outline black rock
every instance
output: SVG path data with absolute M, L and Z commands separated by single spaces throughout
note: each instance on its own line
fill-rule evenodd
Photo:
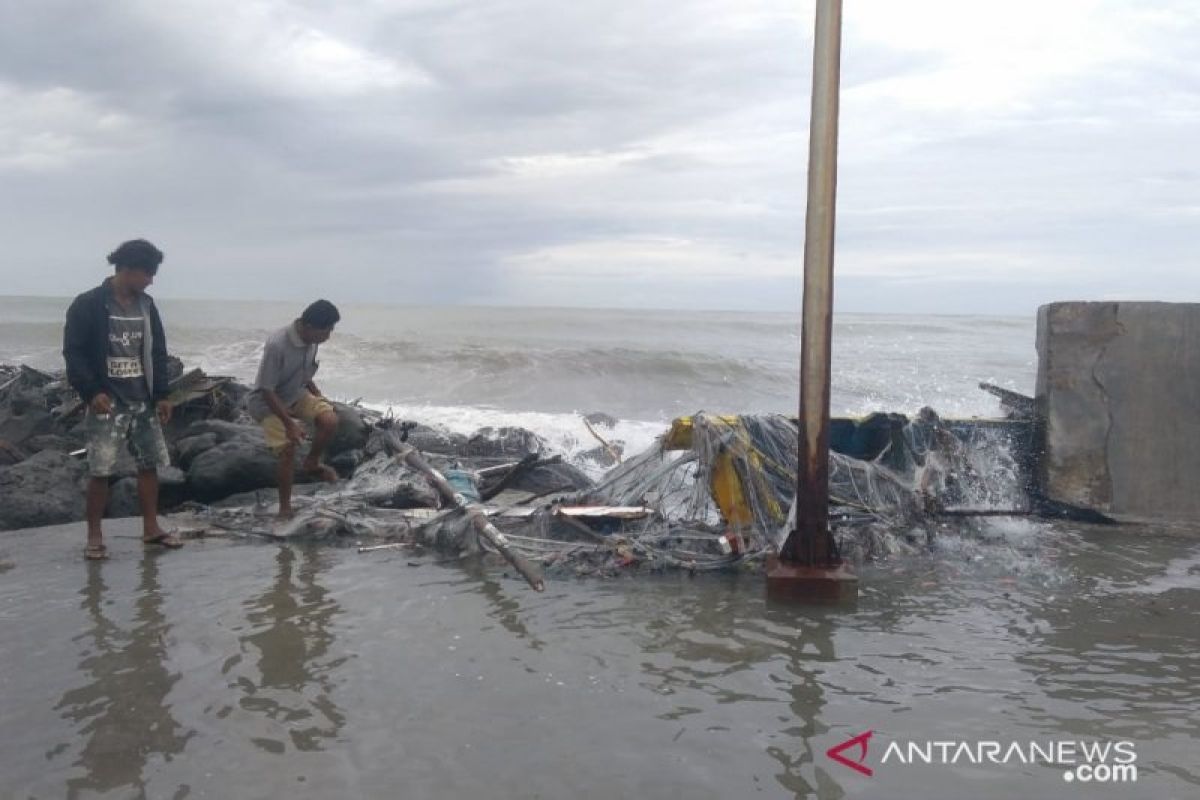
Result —
M 29 438 L 23 444 L 24 449 L 31 453 L 46 450 L 69 453 L 84 447 L 85 443 L 84 439 L 57 434 L 44 434 Z
M 624 453 L 624 443 L 617 440 L 608 443 L 610 447 L 598 446 L 589 450 L 579 453 L 577 458 L 589 460 L 602 467 L 611 467 L 617 463 L 617 456 L 622 456 Z
M 364 457 L 363 450 L 359 449 L 354 449 L 338 453 L 339 454 L 327 459 L 327 463 L 334 468 L 340 477 L 347 478 L 351 476 L 360 463 L 362 463 Z
M 55 420 L 48 410 L 37 405 L 19 403 L 7 409 L 0 408 L 0 438 L 18 446 L 33 437 L 54 432 Z
M 589 489 L 595 484 L 586 474 L 571 464 L 560 462 L 559 463 L 543 464 L 524 473 L 511 484 L 508 488 L 538 494 L 557 490 L 570 491 Z
M 175 356 L 168 356 L 167 363 L 168 381 L 174 381 L 183 375 L 185 367 L 183 361 L 179 358 Z
M 210 502 L 234 494 L 277 485 L 277 459 L 262 442 L 245 437 L 228 440 L 197 455 L 191 462 L 187 471 L 187 484 L 190 495 L 201 502 Z
M 207 504 L 231 495 L 277 486 L 277 473 L 278 457 L 267 448 L 262 438 L 245 436 L 232 438 L 195 456 L 187 469 L 187 496 Z M 307 448 L 301 448 L 294 457 L 295 484 L 314 482 L 315 478 L 301 473 L 300 466 L 307 453 Z
M 185 471 L 175 466 L 167 466 L 158 467 L 159 489 L 159 501 L 158 506 L 161 511 L 169 511 L 179 506 L 188 499 L 188 492 L 187 477 Z
M 214 433 L 202 433 L 183 438 L 177 441 L 175 445 L 177 452 L 179 467 L 184 470 L 188 469 L 195 458 L 202 453 L 216 446 L 219 442 L 219 436 Z
M 603 412 L 593 412 L 584 416 L 585 420 L 594 426 L 607 428 L 611 429 L 615 427 L 618 422 L 616 418 Z
M 222 387 L 223 401 L 221 405 L 222 409 L 222 418 L 233 419 L 244 413 L 247 401 L 252 389 L 243 384 L 231 380 Z
M 4 467 L 14 465 L 24 460 L 28 454 L 26 450 L 0 438 L 0 467 Z
M 45 450 L 34 455 L 19 464 L 0 470 L 0 531 L 64 523 L 83 519 L 85 510 L 83 489 L 80 482 L 87 470 L 83 462 L 60 452 Z
M 518 459 L 530 454 L 539 454 L 547 451 L 547 444 L 541 437 L 529 430 L 517 427 L 502 427 L 498 428 L 484 427 L 475 432 L 467 442 L 462 452 L 467 456 L 510 456 Z
M 109 486 L 109 493 L 105 516 L 111 518 L 135 517 L 140 515 L 140 505 L 137 487 L 137 479 L 133 477 L 125 477 L 117 480 Z
M 407 443 L 426 453 L 434 453 L 450 455 L 460 453 L 467 445 L 467 437 L 461 434 L 451 432 L 444 429 L 418 424 L 408 432 Z
M 246 424 L 214 419 L 192 422 L 186 429 L 184 438 L 212 433 L 217 437 L 218 444 L 224 444 L 232 440 L 247 440 L 259 443 L 265 447 L 265 436 L 260 426 L 256 424 Z
M 326 450 L 329 455 L 333 455 L 352 450 L 360 450 L 365 446 L 372 431 L 371 425 L 365 418 L 362 410 L 351 405 L 334 402 L 334 408 L 338 416 L 338 427 L 333 439 Z
M 113 482 L 109 488 L 109 496 L 106 508 L 106 516 L 112 518 L 141 516 L 136 477 L 122 477 Z M 167 512 L 179 506 L 186 498 L 186 474 L 176 466 L 158 467 L 159 487 L 158 511 Z

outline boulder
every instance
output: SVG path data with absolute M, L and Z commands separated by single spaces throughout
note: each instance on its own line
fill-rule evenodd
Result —
M 624 442 L 615 440 L 609 443 L 610 447 L 598 446 L 578 454 L 578 459 L 591 461 L 601 467 L 606 468 L 614 466 L 617 462 L 616 456 L 623 456 L 624 452 Z
M 218 444 L 224 444 L 232 440 L 239 439 L 251 440 L 265 445 L 265 437 L 260 426 L 256 424 L 247 424 L 215 419 L 208 419 L 191 423 L 185 431 L 185 435 L 179 439 L 207 434 L 215 434 Z
M 38 452 L 46 450 L 69 453 L 86 446 L 84 439 L 56 434 L 44 434 L 42 435 L 34 436 L 25 441 L 23 446 L 29 452 Z
M 174 381 L 183 375 L 185 368 L 183 361 L 178 357 L 169 355 L 167 359 L 167 365 L 168 381 Z
M 192 459 L 186 472 L 188 496 L 206 504 L 231 495 L 277 486 L 277 469 L 278 459 L 266 446 L 261 436 L 234 437 L 201 452 Z M 308 450 L 303 447 L 294 457 L 296 484 L 312 482 L 314 478 L 301 473 L 300 466 Z M 241 429 L 247 426 L 233 426 Z
M 11 466 L 24 460 L 27 456 L 27 452 L 21 448 L 5 440 L 0 439 L 0 467 Z
M 7 530 L 73 522 L 84 518 L 84 494 L 80 482 L 86 471 L 85 463 L 60 452 L 45 450 L 34 455 L 20 463 L 0 471 L 0 530 Z
M 537 494 L 559 490 L 566 492 L 589 489 L 595 484 L 586 474 L 573 465 L 561 462 L 538 465 L 518 477 L 508 488 Z
M 191 435 L 178 440 L 175 445 L 177 452 L 177 462 L 182 470 L 187 470 L 196 457 L 202 453 L 215 447 L 220 441 L 217 433 L 202 433 L 195 435 Z
M 181 462 L 184 458 L 183 442 L 199 437 L 214 436 L 218 445 L 237 439 L 252 440 L 261 444 L 266 442 L 261 426 L 256 422 L 234 422 L 218 419 L 206 419 L 193 422 L 187 426 L 178 440 Z M 352 405 L 333 403 L 339 418 L 338 428 L 327 450 L 327 455 L 333 455 L 350 450 L 361 449 L 366 445 L 372 428 L 360 410 Z M 189 443 L 189 448 L 197 448 L 190 454 L 193 458 L 205 449 L 209 449 L 208 438 Z
M 8 409 L 0 408 L 0 438 L 16 445 L 21 445 L 30 438 L 53 432 L 55 425 L 54 417 L 44 407 L 31 403 L 15 402 Z
M 221 418 L 227 418 L 236 421 L 240 420 L 249 423 L 255 422 L 245 410 L 247 401 L 253 389 L 235 381 L 229 381 L 222 388 Z
M 602 427 L 610 429 L 614 428 L 618 422 L 616 418 L 603 412 L 593 412 L 583 416 L 586 421 L 596 427 Z
M 159 501 L 158 505 L 160 510 L 167 511 L 174 509 L 186 501 L 188 492 L 187 477 L 185 471 L 177 467 L 168 465 L 158 468 L 159 486 Z
M 111 484 L 109 490 L 109 497 L 106 509 L 106 516 L 112 518 L 140 516 L 141 512 L 136 477 L 121 477 Z M 159 484 L 159 497 L 158 508 L 160 512 L 170 511 L 184 502 L 186 490 L 186 474 L 177 467 L 166 466 L 158 468 Z
M 364 459 L 364 452 L 360 449 L 351 449 L 353 450 L 343 451 L 325 460 L 338 474 L 341 478 L 348 478 L 353 475 L 354 471 Z
M 463 455 L 493 457 L 504 456 L 519 459 L 530 454 L 539 454 L 547 451 L 547 444 L 541 437 L 529 430 L 517 427 L 507 427 L 493 428 L 489 426 L 477 430 L 468 440 L 463 451 Z
M 210 502 L 234 494 L 277 485 L 277 459 L 265 446 L 261 440 L 256 441 L 248 436 L 228 440 L 198 454 L 191 462 L 187 471 L 187 483 L 189 495 L 203 502 Z
M 137 486 L 137 479 L 133 477 L 123 477 L 112 483 L 109 487 L 109 493 L 105 516 L 111 518 L 135 517 L 141 515 Z
M 371 425 L 365 418 L 361 409 L 351 405 L 334 402 L 333 406 L 338 416 L 338 427 L 333 439 L 327 449 L 327 455 L 332 456 L 352 450 L 360 450 L 365 446 L 372 431 Z
M 450 454 L 459 454 L 467 445 L 467 437 L 461 434 L 451 432 L 442 428 L 418 424 L 410 430 L 408 434 L 407 443 L 426 453 Z

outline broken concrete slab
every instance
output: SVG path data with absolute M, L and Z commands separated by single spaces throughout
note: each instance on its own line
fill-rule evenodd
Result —
M 1039 308 L 1037 342 L 1039 361 L 1037 400 L 1044 423 L 1042 482 L 1045 493 L 1053 499 L 1127 516 L 1177 518 L 1200 514 L 1200 494 L 1194 488 L 1200 471 L 1200 337 L 1200 304 L 1112 303 L 1056 303 Z

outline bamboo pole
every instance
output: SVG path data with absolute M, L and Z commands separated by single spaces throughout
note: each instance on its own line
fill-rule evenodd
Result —
M 467 500 L 461 493 L 456 492 L 443 475 L 427 463 L 416 449 L 404 443 L 397 456 L 410 466 L 423 474 L 428 478 L 445 501 L 464 513 L 480 536 L 489 542 L 517 571 L 535 591 L 542 592 L 545 588 L 544 581 L 539 568 L 514 551 L 509 547 L 507 538 L 487 518 L 484 509 L 480 506 Z

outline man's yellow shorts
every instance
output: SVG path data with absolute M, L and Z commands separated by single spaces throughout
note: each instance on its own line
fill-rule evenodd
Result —
M 300 397 L 289 409 L 291 416 L 298 418 L 308 423 L 312 423 L 320 414 L 334 411 L 333 406 L 326 400 L 304 391 Z M 269 414 L 260 423 L 263 429 L 267 445 L 271 451 L 277 453 L 283 449 L 288 443 L 286 432 L 282 420 L 274 414 Z

